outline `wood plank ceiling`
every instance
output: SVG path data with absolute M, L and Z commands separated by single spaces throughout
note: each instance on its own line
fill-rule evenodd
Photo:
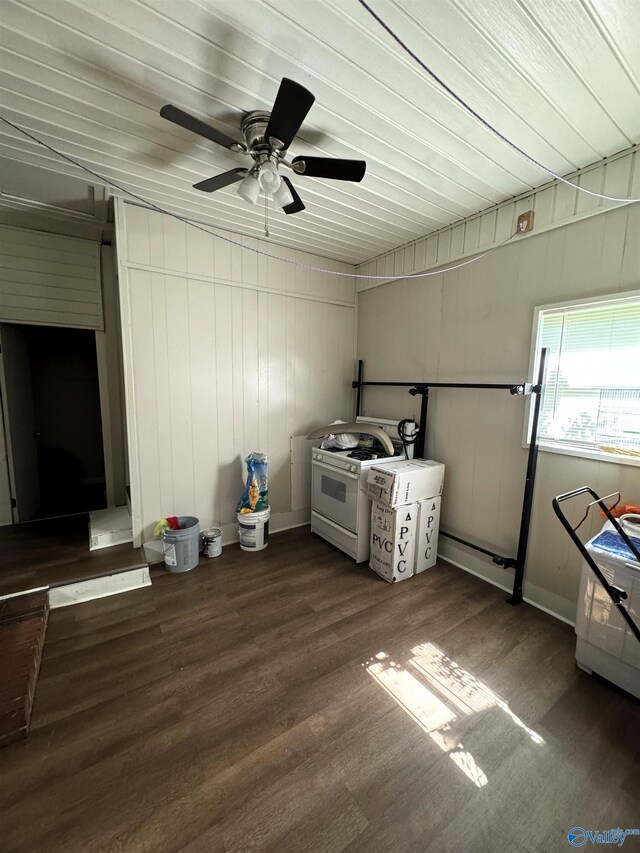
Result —
M 46 0 L 1 0 L 0 113 L 90 166 L 163 207 L 247 235 L 262 235 L 262 209 L 242 202 L 233 186 L 209 196 L 192 189 L 191 184 L 247 161 L 161 119 L 157 111 L 170 101 L 239 139 L 239 120 L 245 111 L 270 108 L 282 76 L 290 76 L 309 88 L 317 99 L 290 153 L 362 158 L 369 164 L 363 183 L 354 185 L 302 177 L 293 179 L 308 209 L 292 217 L 272 210 L 270 228 L 274 242 L 356 264 L 547 181 L 547 176 L 518 156 L 465 113 L 398 48 L 356 0 Z M 640 142 L 640 4 L 635 0 L 428 0 L 370 0 L 373 7 L 444 80 L 486 118 L 528 152 L 562 175 Z M 0 131 L 0 156 L 74 175 L 78 171 L 2 124 Z

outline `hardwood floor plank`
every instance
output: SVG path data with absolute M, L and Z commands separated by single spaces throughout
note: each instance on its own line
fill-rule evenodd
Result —
M 0 527 L 0 596 L 34 588 L 67 584 L 71 582 L 125 571 L 147 565 L 142 549 L 126 544 L 93 551 L 89 551 L 89 514 L 81 514 L 76 516 Z
M 52 613 L 29 739 L 0 752 L 0 820 L 3 853 L 46 850 L 58 853 L 233 853 L 237 851 L 397 853 L 566 850 L 566 830 L 577 823 L 593 829 L 634 825 L 640 793 L 640 702 L 575 667 L 573 630 L 528 606 L 509 608 L 501 591 L 445 563 L 403 584 L 388 585 L 303 528 L 274 536 L 265 552 L 247 554 L 234 545 L 185 576 L 154 571 L 152 587 Z

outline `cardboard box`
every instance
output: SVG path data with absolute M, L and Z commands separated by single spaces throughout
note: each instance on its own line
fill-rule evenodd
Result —
M 372 505 L 370 558 L 369 566 L 386 580 L 392 583 L 412 576 L 432 567 L 436 564 L 441 501 L 441 496 L 431 498 L 393 509 L 375 500 Z
M 437 496 L 420 502 L 418 506 L 417 534 L 416 538 L 414 568 L 416 574 L 432 567 L 436 564 L 441 503 L 441 497 Z
M 370 467 L 367 480 L 367 492 L 372 499 L 393 508 L 417 502 L 426 498 L 438 496 L 442 493 L 444 474 L 444 464 L 432 460 L 414 459 L 383 463 Z
M 371 544 L 369 567 L 390 583 L 402 580 L 412 576 L 414 572 L 414 559 L 418 512 L 418 504 L 416 503 L 394 510 L 382 503 L 374 501 L 372 505 Z

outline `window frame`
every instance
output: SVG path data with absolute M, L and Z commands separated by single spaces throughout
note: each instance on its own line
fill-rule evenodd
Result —
M 534 312 L 529 364 L 528 381 L 533 384 L 537 381 L 539 343 L 541 336 L 541 313 L 546 312 L 562 313 L 577 307 L 607 306 L 633 299 L 640 299 L 640 290 L 622 292 L 553 303 L 534 307 Z M 558 443 L 545 441 L 538 435 L 538 447 L 542 451 L 598 461 L 640 467 L 640 457 L 627 456 L 600 450 L 568 445 L 564 446 Z M 527 413 L 524 419 L 523 434 L 523 448 L 529 449 L 535 397 L 532 393 L 529 398 Z

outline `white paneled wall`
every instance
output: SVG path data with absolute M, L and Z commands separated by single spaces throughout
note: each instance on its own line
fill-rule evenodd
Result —
M 539 305 L 640 288 L 640 204 L 621 208 L 509 244 L 469 267 L 421 280 L 401 280 L 358 294 L 358 355 L 365 360 L 365 380 L 519 382 L 528 375 L 534 307 Z M 435 389 L 429 399 L 428 456 L 447 463 L 442 518 L 442 528 L 504 554 L 515 555 L 526 460 L 522 442 L 526 400 L 510 397 L 509 392 Z M 603 495 L 621 489 L 625 503 L 637 503 L 640 498 L 639 468 L 544 452 L 540 454 L 524 596 L 566 618 L 574 618 L 579 578 L 580 556 L 552 513 L 551 499 L 562 492 L 588 483 Z M 363 413 L 389 417 L 419 412 L 419 402 L 402 390 L 366 388 Z M 509 585 L 513 575 L 462 547 L 441 539 L 440 553 L 497 583 Z M 595 512 L 591 524 L 582 528 L 585 538 L 601 523 Z
M 116 210 L 134 533 L 149 539 L 154 523 L 165 514 L 196 514 L 204 525 L 221 524 L 228 542 L 235 536 L 235 505 L 243 486 L 245 455 L 254 450 L 268 453 L 270 468 L 270 500 L 274 530 L 309 520 L 309 507 L 291 509 L 291 438 L 336 418 L 349 419 L 353 413 L 351 382 L 354 370 L 355 290 L 353 277 L 336 277 L 259 256 L 252 249 L 275 251 L 267 242 L 220 232 L 221 236 L 243 243 L 248 248 L 232 245 L 165 215 L 117 200 Z M 349 266 L 276 246 L 275 252 L 301 263 L 350 272 Z
M 104 329 L 100 277 L 100 244 L 86 240 L 0 225 L 0 321 L 93 329 Z
M 390 277 L 424 272 L 486 251 L 501 244 L 515 233 L 518 215 L 533 209 L 535 218 L 534 232 L 519 239 L 528 239 L 541 233 L 627 205 L 624 201 L 612 202 L 584 193 L 557 180 L 544 187 L 489 208 L 454 225 L 446 227 L 376 257 L 356 268 L 357 273 L 371 276 Z M 624 199 L 640 197 L 640 146 L 635 146 L 606 160 L 577 171 L 569 177 L 577 185 L 593 191 Z M 357 290 L 365 290 L 385 284 L 385 279 L 358 279 Z

